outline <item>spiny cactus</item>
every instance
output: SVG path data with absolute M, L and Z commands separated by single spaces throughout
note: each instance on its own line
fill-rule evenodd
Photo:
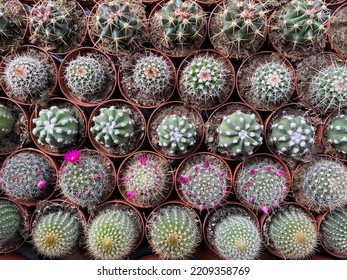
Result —
M 265 223 L 264 228 L 264 235 L 268 244 L 269 244 L 287 259 L 304 259 L 314 254 L 317 246 L 318 234 L 315 222 L 304 210 L 296 206 L 286 205 L 275 211 Z
M 234 156 L 241 155 L 247 155 L 252 154 L 256 147 L 262 144 L 262 130 L 263 126 L 259 124 L 254 114 L 243 113 L 239 109 L 237 111 L 227 116 L 223 116 L 223 120 L 217 129 L 217 132 L 219 136 L 219 146 L 224 148 L 227 152 Z
M 119 145 L 126 144 L 129 140 L 133 134 L 135 129 L 134 122 L 130 114 L 126 111 L 122 109 L 118 109 L 113 106 L 106 108 L 101 108 L 99 114 L 93 117 L 94 124 L 91 128 L 91 132 L 95 133 L 95 140 L 103 145 L 107 148 Z
M 325 134 L 329 143 L 331 143 L 334 147 L 336 149 L 340 152 L 344 154 L 347 154 L 347 116 L 343 114 L 340 114 L 331 120 L 325 130 Z
M 307 153 L 312 146 L 314 142 L 315 127 L 309 124 L 304 117 L 300 116 L 283 116 L 279 121 L 275 123 L 271 126 L 270 141 L 274 146 L 278 153 L 293 157 L 301 156 Z
M 320 228 L 320 234 L 322 242 L 326 248 L 337 254 L 347 256 L 347 209 L 345 205 L 342 209 L 338 208 L 330 212 L 326 215 L 321 223 Z
M 53 190 L 55 186 L 55 180 L 56 172 L 51 162 L 38 152 L 32 151 L 21 151 L 7 158 L 7 159 L 2 169 L 2 182 L 4 190 L 11 196 L 21 200 L 32 202 L 47 198 L 47 197 Z
M 11 31 L 11 23 L 9 18 L 6 14 L 5 8 L 2 3 L 1 5 L 0 3 L 0 40 L 3 41 L 12 36 Z
M 147 237 L 151 247 L 152 247 L 156 254 L 158 254 L 161 259 L 184 259 L 190 256 L 195 250 L 201 240 L 201 234 L 198 221 L 195 212 L 189 208 L 181 205 L 172 204 L 163 206 L 157 209 L 156 212 L 153 212 L 151 217 L 147 222 L 148 233 Z
M 33 119 L 34 127 L 32 131 L 33 135 L 37 138 L 38 143 L 42 145 L 47 145 L 54 148 L 66 147 L 75 141 L 79 131 L 79 125 L 77 120 L 71 112 L 66 108 L 60 108 L 56 106 L 52 106 L 47 109 L 43 109 L 39 111 L 39 116 Z
M 4 138 L 12 129 L 14 123 L 14 119 L 10 109 L 2 105 L 0 105 L 0 140 Z
M 196 135 L 195 126 L 189 122 L 188 118 L 184 116 L 170 115 L 164 118 L 160 124 L 157 129 L 157 133 L 159 137 L 159 146 L 163 147 L 166 150 L 171 154 L 180 153 L 187 151 L 190 147 L 194 145 L 196 141 Z

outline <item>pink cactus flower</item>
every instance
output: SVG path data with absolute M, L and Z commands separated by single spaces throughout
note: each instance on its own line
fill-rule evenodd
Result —
M 75 195 L 77 197 L 81 196 L 80 195 L 80 192 L 76 192 Z
M 188 190 L 184 192 L 186 194 L 184 195 L 190 196 L 191 194 L 192 193 Z
M 73 163 L 77 162 L 79 160 L 81 151 L 77 150 L 73 150 L 69 151 L 65 154 L 64 159 L 66 161 Z
M 100 179 L 100 175 L 98 174 L 93 174 L 93 179 L 96 180 Z
M 131 190 L 133 191 L 128 191 L 127 193 L 127 197 L 130 201 L 131 200 L 135 199 L 135 191 Z
M 179 179 L 180 181 L 180 182 L 184 184 L 188 183 L 188 178 L 182 176 L 181 175 Z
M 199 211 L 202 212 L 204 208 L 205 207 L 201 204 L 199 204 L 198 207 Z
M 282 176 L 284 174 L 284 170 L 278 169 L 276 172 L 277 177 L 278 176 Z
M 224 177 L 225 175 L 224 171 L 223 173 L 222 171 L 219 175 L 219 177 Z
M 208 168 L 209 166 L 209 162 L 207 159 L 204 163 L 204 168 Z
M 252 202 L 253 200 L 253 198 L 250 194 L 247 198 L 248 203 L 249 202 Z
M 266 172 L 270 172 L 271 171 L 271 167 L 269 166 L 265 168 Z
M 229 194 L 229 192 L 226 188 L 225 190 L 224 188 L 223 193 L 225 195 Z
M 242 190 L 247 191 L 248 190 L 248 186 L 247 185 L 243 185 L 242 188 Z
M 88 188 L 85 192 L 86 195 L 90 195 L 91 192 Z
M 40 189 L 44 189 L 46 186 L 46 181 L 42 180 L 41 180 L 37 183 L 37 187 Z
M 195 172 L 199 172 L 199 167 L 196 167 L 194 168 Z
M 148 159 L 146 156 L 141 156 L 139 160 L 141 164 L 141 165 L 145 165 Z
M 129 177 L 127 176 L 123 176 L 122 179 L 124 181 L 128 181 L 129 179 Z
M 264 206 L 261 207 L 261 209 L 266 216 L 268 213 L 268 207 L 264 205 Z
M 255 169 L 252 169 L 251 168 L 250 173 L 252 176 L 256 175 L 256 173 L 257 173 Z

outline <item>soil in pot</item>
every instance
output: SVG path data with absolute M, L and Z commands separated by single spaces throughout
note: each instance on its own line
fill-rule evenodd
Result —
M 337 9 L 333 14 L 331 18 L 330 17 L 328 33 L 329 39 L 332 49 L 345 58 L 347 58 L 347 43 L 346 45 L 347 37 L 347 5 L 345 4 Z

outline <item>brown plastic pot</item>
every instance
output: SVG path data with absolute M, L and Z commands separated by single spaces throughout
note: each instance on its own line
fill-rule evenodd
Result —
M 115 158 L 123 158 L 137 151 L 142 145 L 145 139 L 146 129 L 146 121 L 141 111 L 135 106 L 127 101 L 119 99 L 112 99 L 102 103 L 93 110 L 89 118 L 88 127 L 88 131 L 89 139 L 94 147 L 102 154 L 108 157 Z M 134 143 L 132 148 L 129 144 L 129 141 L 125 144 L 118 147 L 114 150 L 106 149 L 106 147 L 96 141 L 91 129 L 93 125 L 93 117 L 97 115 L 100 111 L 100 109 L 108 107 L 114 105 L 119 106 L 122 108 L 126 108 L 132 110 L 132 114 L 136 114 L 138 118 L 137 130 L 136 128 L 134 132 L 138 134 L 136 136 L 137 138 L 136 143 Z M 120 152 L 117 152 L 116 149 L 120 149 Z
M 96 106 L 101 103 L 110 98 L 115 90 L 117 84 L 116 79 L 117 75 L 117 71 L 113 62 L 108 56 L 97 49 L 90 47 L 83 47 L 76 49 L 72 50 L 63 60 L 60 65 L 58 73 L 58 79 L 59 85 L 61 90 L 67 99 L 68 99 L 72 102 L 80 106 L 87 107 L 91 107 Z M 68 64 L 78 56 L 82 54 L 86 54 L 88 53 L 92 53 L 104 56 L 104 58 L 108 61 L 108 65 L 112 70 L 113 74 L 112 75 L 113 81 L 109 87 L 108 85 L 108 90 L 103 92 L 104 97 L 98 100 L 93 101 L 89 102 L 83 101 L 77 98 L 67 85 L 65 80 L 64 73 Z

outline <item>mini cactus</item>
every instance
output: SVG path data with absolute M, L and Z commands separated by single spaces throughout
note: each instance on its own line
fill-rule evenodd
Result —
M 255 148 L 262 144 L 262 132 L 263 126 L 259 124 L 254 114 L 247 114 L 238 110 L 230 115 L 223 117 L 223 120 L 217 129 L 217 132 L 219 136 L 219 146 L 226 150 L 230 154 L 234 156 L 238 156 L 249 155 L 254 152 Z
M 327 138 L 328 142 L 332 144 L 336 150 L 342 153 L 343 154 L 347 154 L 347 116 L 343 114 L 340 114 L 331 120 L 325 130 L 325 135 Z
M 39 144 L 48 146 L 52 148 L 57 148 L 66 147 L 71 144 L 75 142 L 79 131 L 79 125 L 77 120 L 72 113 L 68 109 L 64 108 L 60 108 L 56 106 L 52 106 L 47 109 L 43 109 L 39 111 L 39 116 L 33 119 L 34 127 L 32 131 L 33 135 L 36 137 Z
M 2 105 L 0 105 L 0 140 L 4 138 L 9 132 L 11 132 L 14 123 L 14 119 L 10 109 Z
M 148 233 L 147 237 L 150 245 L 156 253 L 162 259 L 184 259 L 190 256 L 195 250 L 201 240 L 201 234 L 199 226 L 199 222 L 195 212 L 189 208 L 182 205 L 173 204 L 169 205 L 166 205 L 159 208 L 154 212 L 152 212 L 152 216 L 147 222 Z
M 164 118 L 161 122 L 157 129 L 157 133 L 159 137 L 159 141 L 158 144 L 170 154 L 181 153 L 186 152 L 190 148 L 196 143 L 196 132 L 194 124 L 190 123 L 187 117 L 174 115 L 169 115 Z
M 275 148 L 278 153 L 286 155 L 292 157 L 296 157 L 301 156 L 308 153 L 309 150 L 312 146 L 314 144 L 315 128 L 307 122 L 305 118 L 301 116 L 283 116 L 279 121 L 274 123 L 271 127 L 270 137 L 270 141 Z
M 93 117 L 94 124 L 91 128 L 91 132 L 95 133 L 95 140 L 100 143 L 104 145 L 108 148 L 119 145 L 123 145 L 127 143 L 133 134 L 135 130 L 134 121 L 131 116 L 127 111 L 122 109 L 118 109 L 113 106 L 106 108 L 101 108 L 99 114 Z
M 293 205 L 286 205 L 278 209 L 267 218 L 264 225 L 264 234 L 267 245 L 270 245 L 287 259 L 304 259 L 309 257 L 314 254 L 318 244 L 318 232 L 315 221 L 302 209 Z

